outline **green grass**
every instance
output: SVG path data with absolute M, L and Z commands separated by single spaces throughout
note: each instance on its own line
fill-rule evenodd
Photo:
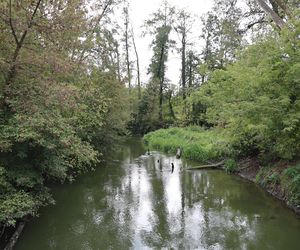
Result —
M 143 137 L 147 145 L 154 149 L 161 150 L 168 153 L 176 153 L 177 148 L 182 148 L 182 156 L 185 158 L 203 162 L 210 160 L 218 159 L 222 157 L 227 153 L 225 149 L 227 143 L 224 136 L 220 130 L 213 129 L 209 130 L 205 130 L 201 128 L 196 126 L 181 128 L 176 128 L 162 129 L 149 133 Z
M 286 191 L 288 198 L 289 203 L 296 206 L 300 206 L 300 164 L 298 164 L 298 165 L 290 167 L 283 171 L 283 174 L 281 179 L 282 185 Z

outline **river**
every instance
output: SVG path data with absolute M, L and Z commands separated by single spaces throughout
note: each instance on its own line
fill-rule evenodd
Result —
M 79 177 L 74 183 L 55 186 L 53 190 L 56 205 L 41 209 L 39 217 L 34 219 L 27 224 L 16 246 L 16 250 L 43 250 L 58 249 L 62 250 L 115 249 L 245 249 L 265 250 L 270 249 L 286 250 L 299 249 L 300 243 L 300 220 L 280 202 L 269 195 L 254 184 L 243 180 L 239 177 L 216 170 L 200 171 L 190 171 L 182 170 L 187 166 L 193 166 L 197 163 L 177 159 L 173 156 L 168 156 L 159 152 L 154 152 L 149 156 L 145 155 L 146 150 L 140 139 L 129 139 L 119 152 L 103 166 L 92 172 Z M 171 171 L 171 163 L 174 163 L 174 172 Z

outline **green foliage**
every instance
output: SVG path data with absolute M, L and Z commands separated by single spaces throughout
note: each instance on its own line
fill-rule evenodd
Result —
M 158 118 L 158 95 L 157 88 L 158 90 L 157 82 L 153 81 L 153 82 L 148 83 L 147 87 L 144 91 L 140 100 L 137 100 L 136 109 L 131 115 L 132 115 L 131 119 L 128 125 L 128 129 L 134 134 L 140 134 L 142 135 L 150 131 L 156 130 L 161 127 L 161 123 Z
M 299 79 L 300 46 L 299 39 L 299 19 L 295 19 L 291 25 L 293 29 L 286 28 L 280 37 L 275 34 L 271 37 L 250 46 L 242 52 L 236 62 L 225 70 L 215 70 L 209 82 L 192 95 L 191 103 L 199 102 L 207 108 L 201 116 L 206 118 L 208 123 L 225 129 L 231 141 L 231 146 L 241 155 L 248 155 L 267 154 L 286 159 L 291 159 L 300 154 L 300 125 L 299 120 L 300 114 L 299 97 L 300 99 Z
M 238 170 L 238 166 L 237 162 L 233 159 L 227 159 L 224 164 L 225 170 L 228 173 L 233 173 L 237 171 Z
M 16 219 L 24 217 L 24 216 L 29 214 L 33 214 L 36 208 L 36 203 L 34 197 L 33 198 L 30 194 L 23 192 L 25 191 L 18 191 L 20 192 L 15 192 L 11 194 L 6 194 L 5 196 L 1 196 L 0 203 L 0 221 L 5 223 L 7 225 L 14 225 L 16 220 Z
M 128 96 L 124 86 L 117 79 L 115 63 L 113 56 L 114 50 L 114 40 L 111 33 L 104 27 L 100 30 L 95 28 L 99 16 L 87 17 L 86 12 L 86 5 L 81 1 L 73 0 L 66 3 L 59 1 L 40 1 L 41 5 L 33 12 L 36 2 L 25 1 L 19 3 L 12 1 L 11 11 L 8 3 L 0 4 L 1 11 L 0 16 L 0 88 L 0 229 L 5 225 L 11 225 L 28 214 L 35 215 L 39 207 L 54 202 L 46 185 L 48 180 L 63 182 L 67 180 L 71 181 L 79 174 L 91 169 L 100 161 L 101 157 L 117 137 L 126 133 L 126 125 L 129 119 L 128 110 Z M 97 58 L 97 63 L 91 59 L 88 63 L 83 60 L 91 55 Z M 116 2 L 110 0 L 106 7 L 109 13 L 110 6 Z M 107 54 L 90 50 L 95 47 L 100 51 L 106 50 Z M 13 26 L 13 31 L 8 19 L 11 14 Z M 33 23 L 29 23 L 30 15 L 34 14 Z M 102 43 L 93 44 L 103 36 Z M 24 33 L 24 40 L 20 39 Z
M 293 167 L 290 167 L 284 170 L 283 173 L 282 182 L 283 186 L 287 191 L 288 196 L 288 200 L 292 205 L 299 206 L 300 204 L 300 166 L 299 164 Z
M 151 147 L 170 153 L 176 153 L 177 148 L 182 148 L 182 156 L 189 159 L 196 160 L 201 162 L 205 162 L 212 159 L 216 159 L 222 157 L 227 153 L 223 149 L 222 145 L 226 144 L 226 141 L 223 135 L 217 130 L 205 130 L 196 126 L 191 127 L 183 128 L 177 128 L 161 129 L 147 134 L 144 137 L 145 142 Z

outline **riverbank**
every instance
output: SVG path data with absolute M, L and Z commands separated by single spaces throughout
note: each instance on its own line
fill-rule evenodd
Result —
M 229 159 L 225 164 L 225 169 L 227 172 L 234 173 L 248 180 L 257 184 L 273 196 L 282 201 L 299 216 L 300 214 L 300 165 L 298 162 L 276 161 L 266 164 L 261 161 L 258 156 L 246 157 L 247 156 L 239 157 L 233 151 L 230 146 L 230 139 L 220 130 L 207 130 L 197 127 L 190 127 L 186 128 L 175 128 L 163 129 L 152 132 L 144 136 L 144 140 L 149 147 L 169 153 L 176 153 L 176 149 L 180 147 L 182 150 L 182 156 L 185 158 L 198 161 L 204 163 L 209 163 L 223 159 Z

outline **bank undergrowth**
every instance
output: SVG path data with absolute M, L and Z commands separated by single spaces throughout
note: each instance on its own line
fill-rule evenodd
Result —
M 184 128 L 177 128 L 161 129 L 147 134 L 144 137 L 145 142 L 152 148 L 156 149 L 161 150 L 168 153 L 176 153 L 177 148 L 181 148 L 183 157 L 189 159 L 204 162 L 215 159 L 216 160 L 223 157 L 229 153 L 226 146 L 228 142 L 227 138 L 220 130 L 214 129 L 209 130 L 205 130 L 200 127 L 194 126 Z

